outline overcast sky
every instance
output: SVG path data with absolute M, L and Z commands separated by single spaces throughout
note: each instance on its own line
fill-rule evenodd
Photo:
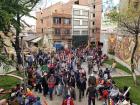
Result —
M 41 0 L 41 2 L 37 5 L 36 9 L 33 10 L 31 13 L 32 16 L 35 16 L 35 12 L 39 10 L 39 8 L 44 8 L 50 6 L 52 4 L 56 3 L 56 2 L 62 1 L 62 2 L 68 2 L 69 0 Z M 29 17 L 24 17 L 23 19 L 25 20 L 29 25 L 35 25 L 36 24 L 36 20 L 32 18 L 29 18 Z M 118 4 L 119 3 L 119 0 L 113 0 L 115 4 Z M 104 1 L 104 0 L 103 1 Z M 106 0 L 105 0 L 106 1 Z

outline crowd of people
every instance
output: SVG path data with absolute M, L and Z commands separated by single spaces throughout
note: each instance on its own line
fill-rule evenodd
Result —
M 50 100 L 53 101 L 54 95 L 54 94 L 58 96 L 63 98 L 63 100 L 62 105 L 74 105 L 74 100 L 79 100 L 77 101 L 81 102 L 83 97 L 87 96 L 88 98 L 88 105 L 95 105 L 95 101 L 96 97 L 99 100 L 103 101 L 103 105 L 120 105 L 121 102 L 126 102 L 128 103 L 123 105 L 130 105 L 129 92 L 129 88 L 125 86 L 123 90 L 119 90 L 115 83 L 111 77 L 110 71 L 107 67 L 105 70 L 102 70 L 103 62 L 107 57 L 106 55 L 102 54 L 102 52 L 101 48 L 84 48 L 80 47 L 82 48 L 72 49 L 65 49 L 54 52 L 47 52 L 47 53 L 40 50 L 39 51 L 39 52 L 35 54 L 31 54 L 25 58 L 25 60 L 27 64 L 26 68 L 27 76 L 27 83 L 22 85 L 16 84 L 18 85 L 14 88 L 13 88 L 11 92 L 9 101 L 9 105 L 42 105 L 40 98 L 35 95 L 33 91 L 37 92 L 42 93 L 44 97 L 49 96 Z M 87 62 L 88 66 L 88 72 L 81 66 L 83 62 Z M 76 91 L 76 90 L 78 89 L 79 90 L 78 95 Z M 47 105 L 47 102 L 45 102 L 46 104 Z M 97 67 L 97 69 L 94 68 Z

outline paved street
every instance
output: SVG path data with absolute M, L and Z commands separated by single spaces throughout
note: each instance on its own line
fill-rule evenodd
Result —
M 48 104 L 49 105 L 62 105 L 62 99 L 63 101 L 62 96 L 58 96 L 54 95 L 54 97 L 53 101 L 50 101 L 48 96 L 47 95 L 46 100 Z M 87 97 L 86 96 L 84 97 L 83 98 L 81 102 L 79 102 L 78 97 L 79 93 L 77 88 L 76 90 L 76 94 L 77 100 L 75 101 L 74 102 L 75 105 L 88 105 L 87 101 L 88 101 Z M 82 65 L 82 69 L 83 67 L 87 72 L 88 70 L 87 63 L 83 63 Z M 103 102 L 99 101 L 96 100 L 96 105 L 102 105 Z M 36 94 L 38 95 L 43 98 L 42 94 Z M 96 68 L 95 67 L 95 69 L 96 69 Z M 43 103 L 43 100 L 42 101 Z
M 62 98 L 63 97 L 54 95 L 54 97 L 53 101 L 50 101 L 48 96 L 47 95 L 46 100 L 48 104 L 49 105 L 61 105 L 62 103 Z M 74 105 L 88 105 L 87 100 L 88 100 L 86 96 L 83 98 L 81 102 L 78 101 L 78 97 L 79 93 L 77 88 L 76 91 L 76 93 L 77 97 L 76 95 L 77 99 L 74 103 L 76 104 Z M 119 70 L 115 71 L 117 72 L 112 72 L 111 75 L 115 77 L 116 76 L 128 75 L 128 74 Z M 88 70 L 87 63 L 83 63 L 82 65 L 82 69 L 83 67 L 87 72 Z M 101 105 L 104 103 L 96 99 L 96 105 Z M 36 94 L 39 95 L 41 97 L 43 97 L 42 94 Z M 98 68 L 95 66 L 94 69 L 95 70 Z M 103 71 L 105 68 L 106 67 L 102 67 Z M 43 100 L 42 101 L 43 103 Z

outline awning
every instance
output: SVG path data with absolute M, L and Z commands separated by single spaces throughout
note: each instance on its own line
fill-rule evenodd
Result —
M 43 37 L 39 37 L 35 39 L 31 41 L 31 42 L 35 43 L 41 40 L 42 38 Z

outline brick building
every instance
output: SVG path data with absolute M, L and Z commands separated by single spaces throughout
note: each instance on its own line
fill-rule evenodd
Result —
M 71 10 L 70 6 L 69 9 L 65 9 L 68 8 L 65 6 L 71 4 L 70 2 L 66 3 L 66 5 L 65 5 L 61 2 L 59 2 L 41 11 L 36 13 L 37 20 L 36 23 L 36 30 L 38 34 L 47 35 L 51 36 L 51 40 L 53 41 L 54 46 L 57 45 L 64 45 L 62 46 L 67 45 L 71 45 Z
M 74 21 L 72 17 L 73 13 L 73 5 L 78 5 L 82 7 L 82 6 L 86 8 L 87 7 L 89 11 L 88 16 L 88 26 L 87 24 L 88 30 L 84 32 L 88 32 L 89 39 L 93 39 L 95 41 L 99 41 L 100 37 L 101 18 L 101 5 L 97 5 L 96 7 L 96 2 L 93 2 L 96 0 L 68 0 L 70 1 L 64 4 L 61 2 L 59 2 L 55 4 L 51 5 L 51 6 L 36 13 L 37 20 L 36 23 L 36 30 L 38 34 L 47 35 L 51 36 L 51 40 L 52 40 L 54 45 L 56 44 L 60 44 L 64 46 L 67 45 L 71 46 L 72 39 L 72 35 L 74 27 L 73 28 L 72 24 Z M 99 2 L 103 0 L 98 0 Z M 82 8 L 81 9 L 82 11 Z

